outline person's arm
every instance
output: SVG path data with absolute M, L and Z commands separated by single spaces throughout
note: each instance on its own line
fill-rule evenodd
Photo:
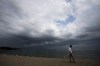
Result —
M 73 53 L 69 51 L 70 55 L 71 54 Z

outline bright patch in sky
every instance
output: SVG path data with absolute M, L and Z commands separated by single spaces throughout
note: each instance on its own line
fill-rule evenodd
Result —
M 66 21 L 56 20 L 55 21 L 57 24 L 57 26 L 61 27 L 65 28 L 63 27 L 67 26 L 67 24 L 71 23 L 77 18 L 73 17 L 75 16 L 69 15 L 67 19 L 64 20 Z

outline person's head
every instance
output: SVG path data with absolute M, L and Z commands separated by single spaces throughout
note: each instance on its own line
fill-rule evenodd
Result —
M 72 47 L 72 45 L 69 46 Z

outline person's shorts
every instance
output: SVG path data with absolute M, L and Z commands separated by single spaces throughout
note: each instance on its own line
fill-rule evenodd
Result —
M 72 53 L 69 53 L 69 56 L 72 56 Z

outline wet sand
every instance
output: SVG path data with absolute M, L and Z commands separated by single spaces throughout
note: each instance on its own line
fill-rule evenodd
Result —
M 100 59 L 75 59 L 76 63 L 70 63 L 68 59 L 66 58 L 51 58 L 39 57 L 35 57 L 21 56 L 7 55 L 0 55 L 0 66 L 100 66 Z

